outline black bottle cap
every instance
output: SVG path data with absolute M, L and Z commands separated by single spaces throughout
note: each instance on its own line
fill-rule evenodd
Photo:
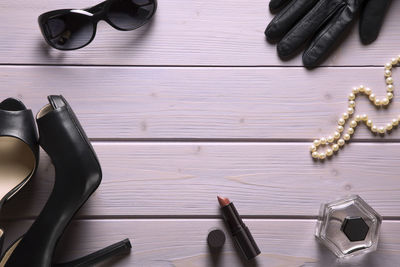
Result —
M 351 242 L 364 241 L 368 233 L 369 229 L 369 227 L 361 217 L 346 217 L 341 227 L 341 229 L 343 232 Z
M 219 229 L 215 229 L 209 233 L 207 238 L 207 242 L 211 250 L 218 250 L 222 248 L 224 244 L 226 239 L 225 235 L 223 231 Z

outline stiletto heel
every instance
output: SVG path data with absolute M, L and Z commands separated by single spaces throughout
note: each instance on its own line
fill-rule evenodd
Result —
M 52 266 L 53 253 L 59 239 L 75 214 L 100 184 L 102 177 L 101 167 L 94 151 L 83 129 L 67 101 L 61 96 L 48 96 L 49 104 L 40 110 L 37 116 L 37 120 L 40 136 L 39 143 L 52 160 L 56 174 L 54 186 L 49 198 L 43 209 L 26 234 L 9 247 L 3 255 L 0 263 L 0 267 L 20 266 L 45 267 Z M 108 248 L 96 254 L 81 259 L 98 260 L 115 254 L 107 252 L 115 250 Z
M 92 266 L 103 261 L 104 260 L 113 256 L 124 253 L 129 253 L 131 246 L 129 239 L 125 239 L 125 240 L 119 242 L 93 253 L 78 259 L 69 262 L 57 264 L 54 264 L 53 267 L 77 267 Z
M 39 157 L 39 147 L 37 133 L 32 111 L 27 109 L 21 101 L 11 98 L 9 98 L 0 103 L 0 210 L 4 203 L 10 199 L 19 191 L 24 187 L 35 173 L 37 168 Z M 3 230 L 0 229 L 0 251 L 4 237 Z

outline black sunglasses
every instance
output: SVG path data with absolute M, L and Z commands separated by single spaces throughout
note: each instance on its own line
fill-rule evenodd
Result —
M 94 39 L 96 32 L 97 24 L 100 20 L 104 20 L 117 30 L 126 31 L 134 30 L 140 27 L 149 21 L 155 13 L 157 6 L 157 0 L 107 0 L 97 5 L 84 9 L 63 9 L 47 12 L 39 16 L 38 22 L 42 33 L 45 39 L 49 45 L 57 49 L 64 50 L 72 50 L 81 48 L 87 45 Z

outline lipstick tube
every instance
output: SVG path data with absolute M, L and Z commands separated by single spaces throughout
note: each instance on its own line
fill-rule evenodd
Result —
M 248 228 L 244 223 L 232 202 L 231 202 L 226 198 L 218 197 L 219 202 L 221 206 L 222 215 L 231 232 L 233 238 L 236 243 L 242 252 L 248 260 L 255 258 L 255 257 L 261 253 L 253 237 Z

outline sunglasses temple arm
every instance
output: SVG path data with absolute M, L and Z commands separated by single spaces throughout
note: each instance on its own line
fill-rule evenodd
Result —
M 110 0 L 106 0 L 106 1 L 100 3 L 92 7 L 91 7 L 84 9 L 84 10 L 89 12 L 93 14 L 98 12 L 102 10 L 104 7 L 104 5 Z M 140 7 L 151 5 L 155 3 L 149 2 L 149 3 L 141 5 L 136 5 Z
M 104 6 L 105 6 L 106 2 L 108 2 L 107 0 L 105 1 L 100 3 L 94 6 L 84 9 L 84 10 L 89 12 L 93 14 L 98 12 L 102 10 L 103 10 Z

